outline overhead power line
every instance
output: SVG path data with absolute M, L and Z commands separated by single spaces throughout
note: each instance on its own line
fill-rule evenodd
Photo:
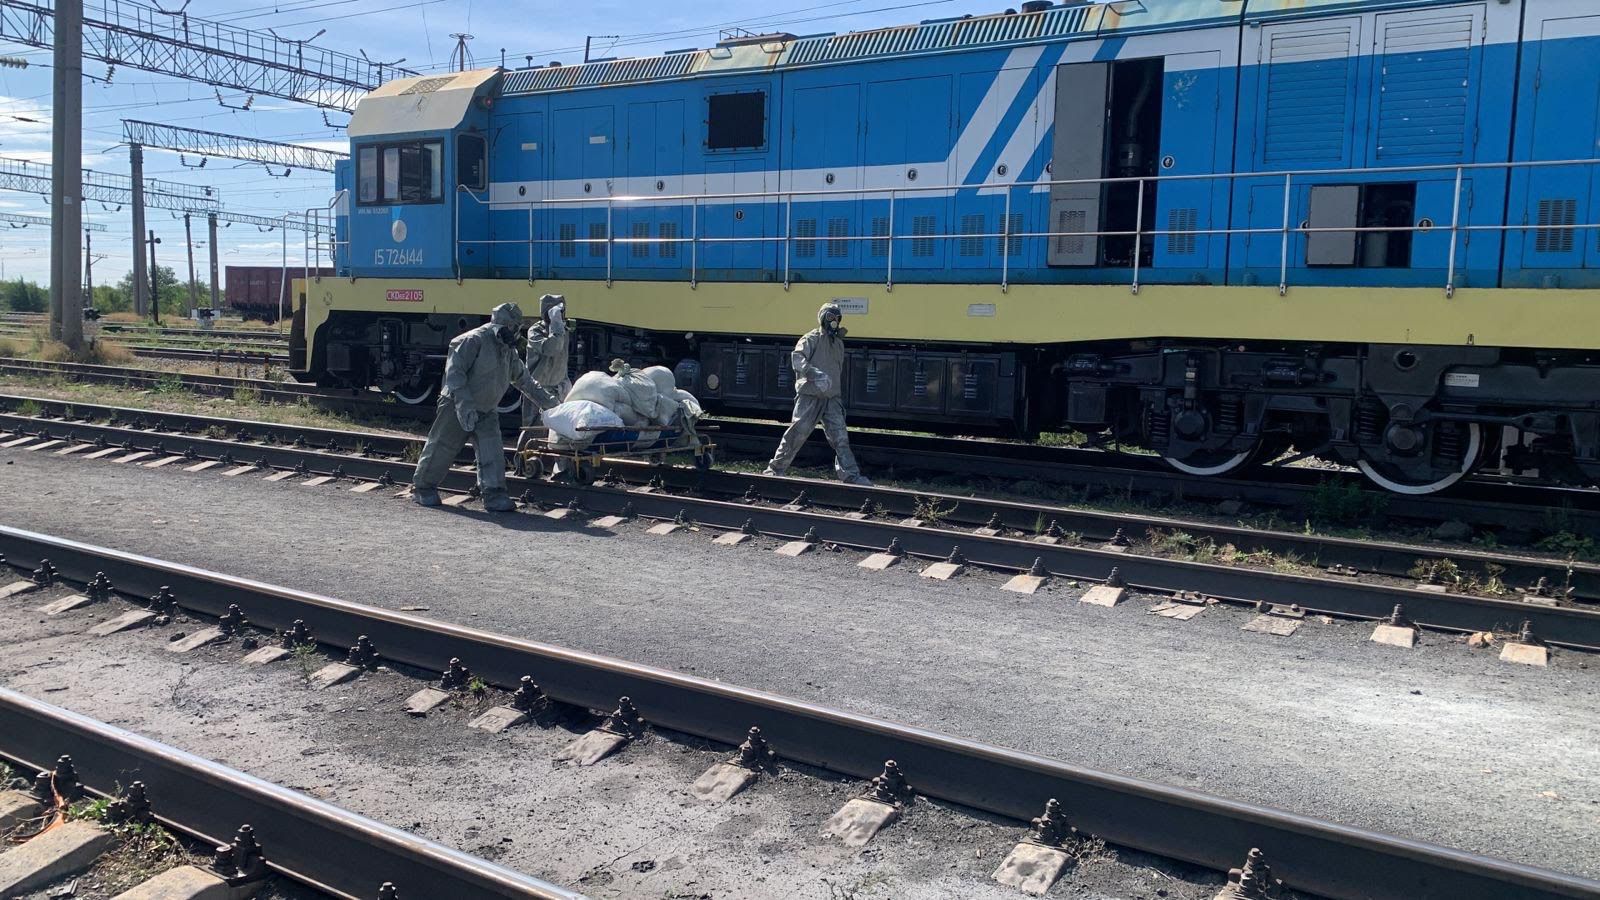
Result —
M 220 199 L 215 188 L 189 185 L 151 178 L 143 180 L 145 206 L 182 211 L 210 211 L 220 208 Z M 51 167 L 18 159 L 0 158 L 0 189 L 49 196 L 51 191 Z M 133 181 L 130 176 L 84 169 L 81 195 L 83 201 L 122 205 L 133 203 Z
M 288 169 L 303 169 L 332 172 L 336 162 L 348 158 L 347 154 L 312 147 L 135 120 L 123 120 L 124 141 L 181 153 L 227 158 L 278 166 Z
M 25 227 L 31 225 L 43 226 L 47 228 L 51 226 L 52 220 L 48 217 L 14 213 L 6 213 L 0 212 L 0 224 L 8 224 Z M 83 230 L 87 231 L 102 232 L 107 231 L 107 227 L 100 223 L 84 223 Z
M 389 79 L 418 74 L 407 69 L 283 37 L 269 31 L 256 31 L 123 0 L 102 0 L 96 5 L 85 4 L 83 20 L 83 56 L 109 63 L 154 72 L 229 89 L 305 103 L 320 108 L 353 111 L 356 101 Z M 20 0 L 0 0 L 0 38 L 33 47 L 51 47 L 53 39 L 54 8 Z

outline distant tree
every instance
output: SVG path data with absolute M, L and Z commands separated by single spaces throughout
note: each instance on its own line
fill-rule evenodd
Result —
M 188 297 L 188 289 L 185 283 L 179 279 L 172 267 L 157 265 L 156 281 L 159 292 L 161 312 L 165 315 L 182 315 Z M 128 308 L 131 308 L 131 298 L 133 294 L 133 273 L 128 271 L 118 283 L 115 289 L 130 299 Z M 150 289 L 146 285 L 145 292 Z
M 132 306 L 132 298 L 123 287 L 117 286 L 97 285 L 94 290 L 93 306 L 102 313 L 123 312 L 131 310 Z
M 38 284 L 19 277 L 15 282 L 5 282 L 0 292 L 0 306 L 16 312 L 46 312 L 49 308 L 49 291 Z

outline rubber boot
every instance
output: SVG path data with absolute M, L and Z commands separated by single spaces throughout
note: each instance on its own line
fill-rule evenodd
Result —
M 507 493 L 498 492 L 484 496 L 483 503 L 485 510 L 492 512 L 511 512 L 517 510 L 517 505 Z
M 413 502 L 420 506 L 429 507 L 435 507 L 440 506 L 442 502 L 439 494 L 436 489 L 421 489 L 413 488 Z

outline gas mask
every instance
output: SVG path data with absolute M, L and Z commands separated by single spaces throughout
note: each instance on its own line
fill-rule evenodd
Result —
M 841 316 L 837 313 L 831 311 L 823 315 L 822 322 L 822 326 L 825 333 L 831 336 L 839 335 L 841 322 Z

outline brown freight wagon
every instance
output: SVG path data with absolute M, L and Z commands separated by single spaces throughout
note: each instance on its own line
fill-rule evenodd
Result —
M 284 271 L 280 266 L 226 266 L 224 284 L 225 293 L 224 308 L 235 311 L 245 318 L 273 322 L 278 320 L 281 300 L 285 316 L 289 313 L 292 301 L 288 291 L 281 288 Z M 286 273 L 290 281 L 307 276 L 307 270 L 302 266 L 291 265 Z M 333 275 L 333 268 L 310 269 L 311 277 L 328 277 Z

